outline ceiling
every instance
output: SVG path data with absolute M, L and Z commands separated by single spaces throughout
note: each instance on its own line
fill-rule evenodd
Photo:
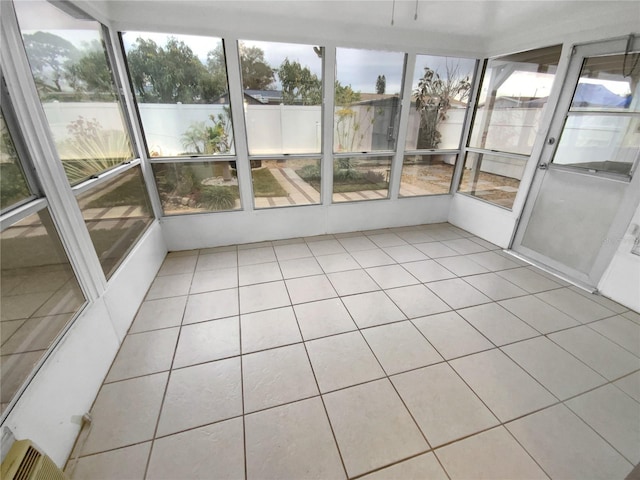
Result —
M 248 39 L 304 41 L 348 44 L 356 46 L 423 48 L 426 44 L 433 53 L 461 53 L 492 55 L 569 41 L 579 42 L 629 34 L 640 31 L 640 2 L 611 0 L 573 0 L 565 1 L 525 0 L 417 0 L 418 19 L 414 19 L 416 0 L 358 0 L 343 1 L 325 0 L 200 0 L 142 0 L 132 1 L 110 0 L 76 0 L 77 4 L 119 29 L 142 29 L 229 36 L 241 35 Z M 391 26 L 392 12 L 395 22 Z

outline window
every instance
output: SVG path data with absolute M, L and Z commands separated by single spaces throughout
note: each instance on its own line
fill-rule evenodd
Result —
M 0 266 L 2 281 L 0 285 L 2 333 L 0 350 L 2 366 L 0 390 L 1 394 L 1 411 L 5 409 L 52 343 L 84 303 L 85 299 L 72 270 L 47 208 L 42 209 L 16 220 L 0 234 Z
M 122 37 L 131 84 L 136 99 L 145 137 L 148 157 L 162 157 L 235 155 L 224 47 L 220 38 L 158 33 L 125 32 Z
M 552 87 L 562 46 L 554 46 L 488 60 L 478 98 L 470 137 L 466 153 L 462 179 L 458 190 L 506 208 L 512 208 L 524 170 L 538 132 L 538 127 L 543 116 L 548 97 Z
M 134 154 L 118 91 L 115 86 L 107 49 L 103 38 L 104 26 L 79 11 L 68 13 L 45 1 L 16 1 L 16 12 L 32 74 L 56 147 L 68 180 L 72 187 L 105 275 L 109 278 L 153 219 L 150 204 L 139 166 L 131 162 Z
M 460 149 L 461 137 L 472 87 L 475 64 L 474 60 L 458 58 L 417 55 L 412 86 L 412 96 L 399 195 L 402 197 L 450 193 L 457 155 Z
M 15 2 L 15 6 L 26 52 L 37 89 L 55 143 L 69 181 L 73 185 L 132 159 L 134 155 L 110 67 L 100 24 L 90 19 L 72 17 L 49 3 L 41 0 Z
M 336 52 L 336 67 L 334 133 L 333 201 L 338 202 L 381 199 L 388 198 L 388 186 L 392 157 L 389 153 L 396 150 L 405 57 L 404 53 L 338 48 Z
M 174 163 L 154 162 L 152 166 L 163 209 L 165 215 L 171 215 L 231 210 L 236 210 L 241 208 L 235 162 L 222 161 L 214 162 L 186 162 Z
M 633 67 L 634 54 L 630 52 L 625 60 L 625 54 L 592 57 L 585 59 L 560 140 L 553 160 L 553 164 L 618 175 L 630 175 L 637 160 L 640 141 L 640 69 Z
M 18 153 L 14 141 L 5 121 L 4 111 L 0 108 L 0 206 L 0 211 L 4 211 L 10 207 L 22 203 L 26 200 L 33 197 L 31 193 L 21 164 L 18 157 Z M 5 105 L 3 97 L 3 109 Z
M 248 146 L 251 166 L 255 209 L 286 206 L 316 204 L 320 202 L 322 134 L 322 92 L 323 46 L 241 40 L 239 47 Z

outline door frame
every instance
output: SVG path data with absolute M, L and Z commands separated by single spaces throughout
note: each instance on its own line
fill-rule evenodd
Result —
M 640 151 L 636 158 L 630 179 L 609 176 L 601 173 L 591 173 L 574 168 L 557 165 L 552 163 L 580 75 L 584 59 L 595 56 L 624 53 L 629 46 L 631 51 L 640 51 L 640 37 L 636 37 L 629 43 L 629 36 L 579 45 L 573 47 L 557 104 L 553 114 L 544 144 L 541 151 L 530 187 L 509 248 L 518 255 L 534 263 L 542 266 L 579 285 L 594 291 L 612 259 L 640 201 Z M 607 239 L 602 245 L 593 263 L 590 272 L 586 273 L 576 270 L 522 245 L 523 238 L 547 173 L 554 170 L 565 172 L 571 175 L 586 175 L 598 177 L 604 181 L 621 182 L 625 190 L 621 204 L 609 228 Z

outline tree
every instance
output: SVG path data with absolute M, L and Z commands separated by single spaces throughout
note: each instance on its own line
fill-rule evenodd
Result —
M 268 65 L 264 57 L 264 51 L 258 47 L 249 47 L 240 42 L 239 46 L 243 86 L 243 89 L 262 90 L 270 89 L 273 85 L 275 79 L 274 74 L 275 70 Z
M 322 81 L 306 67 L 302 67 L 298 61 L 290 62 L 288 58 L 285 59 L 276 71 L 282 85 L 283 101 L 286 105 L 298 104 L 307 105 L 317 105 L 321 104 L 322 96 Z
M 376 93 L 379 94 L 384 94 L 386 89 L 386 79 L 385 75 L 380 75 L 377 77 L 376 86 Z
M 107 59 L 104 44 L 96 40 L 90 43 L 82 50 L 82 54 L 76 62 L 67 62 L 66 67 L 65 78 L 71 87 L 77 92 L 90 93 L 103 99 L 107 96 L 110 100 L 114 98 L 114 87 L 112 75 L 108 67 Z
M 343 86 L 336 79 L 335 86 L 335 105 L 340 106 L 349 106 L 354 103 L 360 101 L 360 92 L 356 92 L 352 89 L 351 85 Z
M 45 95 L 52 92 L 59 93 L 63 91 L 63 82 L 65 75 L 65 65 L 74 60 L 77 56 L 77 49 L 72 43 L 57 35 L 47 32 L 39 31 L 32 34 L 25 34 L 23 38 L 25 47 L 36 85 L 40 94 Z
M 133 47 L 129 52 L 127 57 L 133 86 L 136 93 L 142 103 L 208 103 L 225 93 L 226 89 L 215 85 L 207 69 L 187 44 L 170 36 L 164 47 L 159 46 L 152 40 L 148 40 L 138 37 Z
M 451 67 L 447 64 L 446 71 L 446 76 L 443 80 L 437 72 L 428 67 L 424 67 L 425 73 L 418 83 L 418 87 L 413 93 L 416 99 L 416 108 L 420 113 L 420 126 L 417 145 L 417 149 L 433 149 L 438 148 L 442 137 L 438 129 L 440 122 L 447 119 L 447 112 L 451 107 L 451 101 L 455 99 L 462 102 L 468 100 L 471 87 L 469 76 L 462 76 L 459 72 L 459 66 Z

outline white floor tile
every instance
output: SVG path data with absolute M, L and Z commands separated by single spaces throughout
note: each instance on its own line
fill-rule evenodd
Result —
M 527 324 L 496 303 L 490 303 L 458 310 L 458 313 L 490 340 L 498 346 L 538 336 L 538 332 Z
M 179 328 L 170 328 L 168 329 L 156 330 L 127 336 L 124 341 L 105 380 L 109 382 L 170 370 L 178 336 Z
M 427 283 L 427 287 L 448 304 L 452 309 L 457 309 L 490 302 L 492 300 L 460 278 Z
M 392 247 L 402 245 L 406 245 L 407 243 L 399 237 L 393 233 L 379 233 L 381 234 L 367 235 L 369 239 L 381 248 Z
M 541 333 L 546 334 L 578 325 L 577 321 L 535 297 L 531 295 L 529 296 L 521 297 L 505 300 L 498 303 Z
M 488 269 L 478 264 L 466 256 L 450 256 L 452 257 L 438 258 L 435 260 L 450 271 L 459 276 L 475 275 L 483 273 L 488 273 Z
M 239 277 L 239 285 L 244 286 L 281 280 L 283 279 L 278 262 L 271 262 L 269 263 L 264 263 L 239 267 L 238 271 Z
M 190 256 L 172 257 L 167 257 L 163 263 L 157 275 L 159 276 L 181 274 L 191 273 L 194 272 L 196 264 L 198 258 L 197 255 L 188 255 Z
M 361 235 L 356 236 L 344 238 L 340 238 L 339 241 L 344 248 L 350 253 L 358 251 L 377 249 L 377 245 L 370 241 L 367 236 Z
M 632 372 L 640 368 L 640 359 L 586 326 L 582 326 L 549 335 L 550 339 L 574 355 L 609 380 L 613 380 Z
M 238 286 L 238 268 L 229 268 L 199 271 L 194 274 L 190 290 L 191 294 L 234 288 Z
M 162 436 L 205 425 L 237 416 L 242 414 L 241 374 L 240 357 L 231 358 L 180 369 L 172 371 L 166 393 L 158 427 L 157 435 Z
M 501 351 L 496 349 L 480 353 L 453 360 L 450 364 L 502 422 L 510 420 L 550 405 L 557 401 L 553 396 Z
M 635 399 L 636 401 L 640 402 L 640 372 L 636 372 L 626 376 L 613 383 L 628 395 Z
M 585 323 L 615 315 L 615 313 L 593 301 L 578 294 L 567 288 L 564 288 L 536 294 L 536 297 L 546 302 L 582 323 Z
M 246 426 L 247 480 L 278 479 L 342 479 L 346 477 L 324 408 L 319 397 L 317 397 L 245 416 Z
M 433 260 L 425 260 L 421 261 L 402 264 L 402 266 L 421 282 L 424 283 L 453 278 L 457 276 Z
M 453 311 L 443 313 L 411 320 L 422 333 L 444 358 L 448 360 L 462 356 L 494 348 L 494 345 L 490 342 L 459 315 Z
M 346 252 L 339 241 L 335 239 L 327 239 L 329 240 L 324 240 L 309 242 L 307 244 L 314 256 L 328 255 Z
M 369 292 L 381 289 L 363 269 L 342 272 L 332 273 L 327 275 L 338 295 L 343 296 Z
M 238 255 L 235 248 L 231 251 L 222 251 L 208 254 L 201 252 L 198 258 L 196 267 L 196 271 L 224 268 L 237 267 L 238 265 L 237 257 Z
M 363 335 L 387 374 L 390 375 L 444 361 L 436 351 L 424 338 L 409 321 L 405 321 L 366 329 L 362 331 Z
M 330 298 L 337 297 L 337 294 L 325 274 L 286 280 L 286 286 L 293 304 L 305 303 Z
M 584 392 L 599 385 L 605 384 L 607 380 L 570 354 L 545 337 L 538 337 L 533 339 L 513 344 L 502 348 L 504 352 L 542 384 L 557 397 L 562 400 Z
M 475 288 L 483 293 L 494 301 L 499 300 L 527 295 L 527 292 L 499 276 L 494 273 L 485 273 L 487 274 L 482 274 L 465 277 L 464 280 Z
M 552 478 L 606 479 L 624 478 L 634 467 L 562 404 L 553 407 L 515 421 L 506 425 L 509 430 L 549 475 Z
M 324 272 L 313 256 L 308 258 L 304 258 L 288 260 L 279 262 L 280 267 L 284 278 L 288 279 L 314 275 L 321 274 Z
M 91 410 L 92 420 L 92 426 L 82 450 L 82 455 L 87 455 L 143 442 L 152 439 L 158 417 L 167 380 L 168 373 L 160 373 L 114 383 L 103 385 Z
M 433 453 L 429 452 L 399 463 L 362 477 L 363 480 L 421 480 L 425 479 L 434 480 L 447 480 L 448 478 Z
M 130 333 L 135 333 L 157 329 L 179 326 L 182 322 L 188 296 L 182 296 L 180 297 L 174 297 L 143 302 L 135 318 L 131 328 Z
M 238 314 L 238 289 L 229 289 L 193 295 L 190 295 L 187 301 L 183 324 L 187 324 L 239 315 Z
M 450 310 L 450 307 L 439 298 L 430 290 L 422 285 L 414 285 L 386 290 L 386 293 L 408 318 L 415 318 L 427 315 L 444 312 Z
M 435 241 L 435 239 L 426 232 L 421 230 L 417 230 L 413 230 L 405 231 L 397 231 L 396 234 L 405 241 L 411 244 L 423 243 Z
M 121 479 L 138 479 L 142 480 L 144 478 L 147 461 L 151 447 L 151 442 L 143 443 L 103 453 L 79 458 L 73 472 L 73 480 L 88 480 L 118 478 Z
M 330 335 L 356 330 L 357 327 L 339 297 L 325 300 L 296 305 L 293 307 L 303 336 L 305 340 L 309 340 Z
M 274 247 L 277 258 L 280 261 L 302 258 L 311 257 L 314 255 L 305 243 L 295 243 L 297 244 L 279 245 Z
M 273 309 L 254 313 L 241 315 L 241 335 L 242 353 L 248 353 L 295 343 L 303 341 L 296 320 L 292 306 L 283 308 Z
M 447 246 L 452 249 L 459 253 L 464 255 L 482 252 L 485 252 L 487 249 L 479 244 L 470 240 L 465 238 L 457 239 L 450 240 L 446 242 Z
M 361 328 L 364 328 L 384 324 L 406 319 L 406 317 L 402 312 L 387 296 L 384 292 L 370 292 L 351 296 L 343 297 L 342 300 L 356 324 Z
M 319 394 L 311 367 L 304 347 L 301 343 L 243 356 L 242 360 L 243 368 L 244 413 L 248 413 L 314 396 Z
M 166 479 L 209 478 L 214 471 L 217 478 L 235 479 L 244 477 L 243 423 L 241 418 L 237 418 L 158 439 L 154 442 L 153 449 L 149 464 L 147 479 Z
M 182 326 L 174 361 L 173 368 L 177 368 L 216 360 L 241 354 L 240 353 L 239 317 L 221 319 Z
M 562 287 L 562 285 L 526 267 L 521 267 L 512 269 L 499 271 L 495 273 L 505 279 L 518 286 L 529 293 L 537 293 Z
M 356 476 L 428 450 L 428 446 L 388 379 L 378 381 L 373 382 L 332 393 L 323 396 L 327 410 L 349 477 Z
M 401 246 L 388 247 L 384 248 L 384 251 L 397 262 L 400 263 L 413 262 L 423 260 L 427 260 L 428 258 L 425 254 L 421 252 L 414 247 L 410 245 L 399 245 Z
M 256 264 L 273 262 L 277 260 L 273 246 L 265 246 L 256 248 L 242 249 L 238 249 L 238 265 L 241 266 L 252 265 Z
M 378 266 L 391 265 L 397 263 L 381 249 L 376 248 L 371 250 L 355 251 L 351 252 L 352 257 L 359 263 L 362 268 L 369 268 Z
M 640 463 L 640 428 L 638 428 L 640 421 L 640 404 L 612 385 L 605 386 L 584 394 L 567 402 L 567 406 L 591 426 L 634 465 Z
M 518 443 L 503 427 L 498 427 L 436 450 L 436 453 L 452 480 L 463 479 L 491 480 L 496 479 L 548 479 L 547 476 Z
M 497 419 L 466 384 L 460 378 L 453 369 L 446 364 L 439 364 L 394 376 L 391 380 L 427 439 L 432 448 L 436 447 L 492 427 L 500 423 Z
M 456 256 L 460 254 L 458 252 L 448 247 L 443 243 L 436 241 L 432 241 L 434 242 L 429 242 L 414 244 L 415 248 L 416 248 L 431 258 L 440 258 L 445 257 Z
M 467 258 L 493 272 L 501 271 L 509 269 L 514 269 L 520 266 L 517 263 L 494 252 L 490 251 L 486 252 L 474 253 L 466 256 Z M 474 243 L 478 241 L 473 238 Z
M 594 322 L 589 324 L 590 327 L 635 355 L 640 357 L 640 325 L 622 316 L 617 316 Z
M 389 265 L 387 266 L 383 266 L 367 268 L 366 271 L 376 282 L 382 288 L 386 289 L 417 284 L 421 283 L 400 265 Z
M 360 333 L 352 332 L 311 341 L 306 343 L 308 352 L 320 389 L 323 393 L 380 378 L 385 376 L 384 372 Z
M 316 259 L 325 273 L 340 272 L 350 270 L 360 269 L 360 265 L 346 252 L 342 253 L 328 255 L 316 256 Z
M 171 275 L 156 277 L 149 289 L 145 300 L 151 300 L 170 297 L 183 296 L 188 294 L 190 287 L 193 274 L 189 274 Z M 5 306 L 3 303 L 3 309 Z
M 275 308 L 287 306 L 291 304 L 284 281 L 277 281 L 275 282 L 239 287 L 240 305 L 240 313 L 243 314 Z

